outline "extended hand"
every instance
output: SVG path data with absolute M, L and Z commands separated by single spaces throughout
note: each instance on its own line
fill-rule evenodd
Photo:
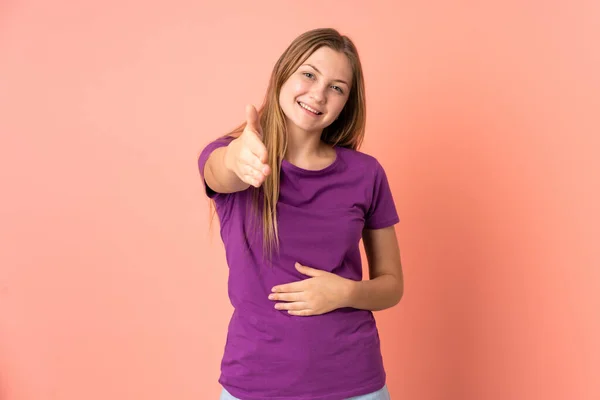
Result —
M 273 293 L 269 295 L 269 299 L 284 301 L 283 303 L 276 303 L 275 308 L 281 310 L 287 310 L 289 314 L 299 316 L 306 316 L 323 314 L 339 308 L 347 306 L 354 281 L 339 276 L 329 272 L 304 266 L 296 262 L 295 266 L 299 272 L 312 278 L 296 282 L 276 286 L 272 289 Z
M 248 105 L 246 108 L 246 125 L 240 136 L 232 141 L 227 147 L 224 158 L 225 167 L 236 174 L 239 179 L 243 182 L 258 188 L 263 184 L 266 178 L 271 172 L 268 162 L 268 157 L 267 150 L 262 141 L 262 127 L 261 127 L 258 114 L 254 106 Z

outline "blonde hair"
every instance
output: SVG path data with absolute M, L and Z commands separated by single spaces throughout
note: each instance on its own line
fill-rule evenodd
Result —
M 281 163 L 287 149 L 286 118 L 279 104 L 279 94 L 284 83 L 313 52 L 324 46 L 343 53 L 347 56 L 352 68 L 353 74 L 349 96 L 343 109 L 336 120 L 322 131 L 321 140 L 327 144 L 357 150 L 362 143 L 364 136 L 366 113 L 365 91 L 362 68 L 357 50 L 351 39 L 330 28 L 310 30 L 298 36 L 282 54 L 273 69 L 263 103 L 258 111 L 260 123 L 263 131 L 263 141 L 268 153 L 268 163 L 272 171 L 259 189 L 249 186 L 254 191 L 252 206 L 256 218 L 262 219 L 263 249 L 270 260 L 274 249 L 279 250 L 279 239 L 276 207 L 279 196 Z M 244 123 L 222 137 L 239 137 L 247 124 Z M 259 207 L 260 190 L 264 193 L 262 211 Z

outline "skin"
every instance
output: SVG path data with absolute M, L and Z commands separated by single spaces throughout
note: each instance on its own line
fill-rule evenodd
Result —
M 355 281 L 344 278 L 332 273 L 296 263 L 295 268 L 309 278 L 300 281 L 279 285 L 273 288 L 269 298 L 275 302 L 274 307 L 297 316 L 307 316 L 323 314 L 344 307 L 350 307 L 375 311 L 392 307 L 399 302 L 403 294 L 403 276 L 397 239 L 394 227 L 375 230 L 364 230 L 362 236 L 369 265 L 369 281 Z M 282 87 L 279 98 L 280 105 L 286 116 L 288 132 L 288 148 L 285 158 L 291 163 L 306 169 L 321 169 L 332 163 L 336 157 L 334 149 L 320 140 L 322 130 L 336 119 L 346 103 L 351 89 L 349 85 L 352 80 L 352 68 L 346 56 L 327 47 L 322 47 L 313 53 L 290 77 Z M 303 103 L 319 111 L 320 115 L 310 114 L 297 103 Z M 252 178 L 261 183 L 265 177 L 257 174 Z M 257 170 L 263 166 L 256 162 Z
M 279 102 L 287 120 L 288 138 L 288 148 L 285 158 L 291 163 L 306 169 L 319 169 L 332 162 L 335 157 L 335 152 L 331 147 L 320 140 L 321 132 L 338 117 L 348 99 L 351 88 L 350 84 L 352 80 L 352 67 L 347 57 L 343 54 L 326 47 L 321 47 L 312 54 L 288 79 L 283 85 L 280 91 Z M 300 107 L 299 102 L 319 111 L 321 115 L 315 115 Z

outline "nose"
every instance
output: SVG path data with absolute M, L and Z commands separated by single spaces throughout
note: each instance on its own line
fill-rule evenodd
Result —
M 310 96 L 315 102 L 320 104 L 324 103 L 326 98 L 325 91 L 327 87 L 326 85 L 318 85 L 318 84 L 313 86 Z

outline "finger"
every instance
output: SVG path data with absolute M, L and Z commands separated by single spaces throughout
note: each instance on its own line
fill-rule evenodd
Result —
M 260 158 L 255 154 L 253 152 L 249 152 L 243 159 L 247 164 L 258 172 L 265 176 L 269 175 L 270 171 L 270 167 L 266 164 L 262 162 Z M 265 152 L 266 155 L 266 149 Z
M 296 316 L 309 316 L 316 315 L 313 310 L 307 309 L 303 309 L 305 310 L 297 310 L 299 311 L 293 310 L 288 310 L 288 314 Z
M 256 109 L 253 105 L 249 104 L 246 107 L 246 120 L 247 126 L 259 135 L 259 137 L 262 137 L 262 130 L 260 125 L 258 113 Z
M 303 301 L 303 297 L 301 292 L 298 292 L 294 293 L 273 293 L 268 296 L 269 300 L 273 300 L 290 302 L 299 301 Z
M 259 157 L 255 157 L 251 164 L 253 168 L 254 168 L 258 171 L 265 176 L 267 176 L 270 174 L 271 170 L 270 166 L 262 162 L 260 158 Z M 266 161 L 266 156 L 265 158 L 265 163 Z
M 238 175 L 241 179 L 241 180 L 250 185 L 255 186 L 262 184 L 264 180 L 264 176 L 253 168 L 246 164 L 242 162 L 240 162 L 237 167 L 238 171 Z
M 244 182 L 257 188 L 262 184 L 262 181 L 259 180 L 250 175 L 243 175 L 243 179 L 242 179 Z
M 292 302 L 290 303 L 276 303 L 274 307 L 276 309 L 280 310 L 297 311 L 304 310 L 308 308 L 308 307 L 307 303 L 303 302 Z
M 268 155 L 266 147 L 258 137 L 253 138 L 249 138 L 247 143 L 250 150 L 253 155 L 258 158 L 259 162 L 266 165 L 268 159 Z
M 256 169 L 249 165 L 244 165 L 242 168 L 244 174 L 262 182 L 266 177 L 266 176 Z
M 315 277 L 319 276 L 324 274 L 324 271 L 317 269 L 305 266 L 302 265 L 297 262 L 295 264 L 296 269 L 303 274 L 308 276 Z
M 303 287 L 302 282 L 296 282 L 288 284 L 278 285 L 272 288 L 272 292 L 281 293 L 282 293 L 303 292 Z

